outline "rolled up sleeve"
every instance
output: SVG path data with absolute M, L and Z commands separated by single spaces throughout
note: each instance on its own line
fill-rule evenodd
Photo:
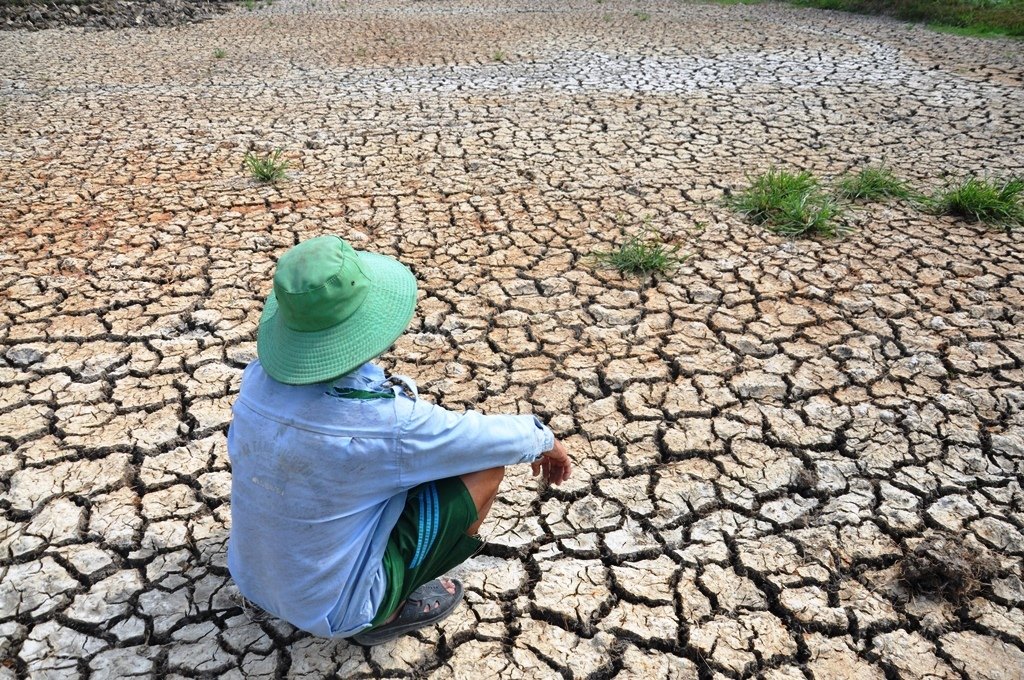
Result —
M 456 413 L 419 399 L 403 404 L 408 407 L 401 423 L 399 450 L 402 486 L 410 488 L 424 482 L 478 471 L 495 467 L 532 462 L 554 446 L 554 434 L 534 415 L 484 415 L 474 411 Z

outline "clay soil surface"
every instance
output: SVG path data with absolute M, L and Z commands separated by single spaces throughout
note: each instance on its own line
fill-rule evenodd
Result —
M 925 214 L 907 203 L 867 204 L 851 212 L 855 233 L 839 241 L 787 241 L 743 222 L 720 199 L 772 165 L 811 170 L 827 180 L 868 162 L 884 162 L 923 190 L 937 189 L 949 177 L 1019 173 L 1024 155 L 1024 54 L 1016 42 L 941 35 L 891 20 L 785 7 L 642 2 L 443 2 L 280 0 L 249 12 L 243 6 L 197 26 L 110 31 L 56 30 L 0 33 L 0 534 L 0 678 L 246 677 L 615 678 L 1019 678 L 1024 664 L 1024 242 L 1021 235 Z M 468 602 L 443 624 L 373 650 L 314 638 L 244 605 L 224 566 L 231 505 L 225 435 L 241 370 L 254 356 L 258 319 L 276 258 L 295 242 L 326 232 L 398 257 L 415 271 L 423 293 L 413 327 L 383 359 L 388 368 L 418 379 L 423 395 L 455 409 L 538 413 L 564 438 L 579 466 L 571 483 L 551 490 L 512 469 L 492 514 L 487 552 L 461 568 Z M 587 258 L 647 225 L 693 257 L 665 276 L 627 279 Z M 289 161 L 287 180 L 259 186 L 242 169 L 245 152 L 279 149 Z M 975 554 L 981 560 L 956 587 L 942 587 Z
M 231 0 L 48 0 L 0 0 L 0 30 L 30 29 L 39 30 L 72 26 L 103 29 L 148 26 L 172 26 L 201 21 L 237 5 Z

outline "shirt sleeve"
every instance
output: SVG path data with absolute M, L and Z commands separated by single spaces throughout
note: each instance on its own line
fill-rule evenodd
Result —
M 404 395 L 397 398 L 406 400 L 407 412 L 402 420 L 399 448 L 400 467 L 403 486 L 409 488 L 425 482 L 469 473 L 500 466 L 532 462 L 554 446 L 554 435 L 537 417 L 530 415 L 484 415 L 474 411 L 456 413 L 420 399 L 410 399 Z

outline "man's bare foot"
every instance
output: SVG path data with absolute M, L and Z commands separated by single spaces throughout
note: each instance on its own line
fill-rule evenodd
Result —
M 449 579 L 441 577 L 438 580 L 449 594 L 455 595 L 456 590 L 456 585 Z M 404 606 L 406 601 L 403 601 L 387 619 L 381 625 L 389 623 L 396 619 Z M 437 609 L 441 604 L 435 600 L 432 605 L 429 603 L 425 603 L 423 613 L 429 613 L 433 609 Z

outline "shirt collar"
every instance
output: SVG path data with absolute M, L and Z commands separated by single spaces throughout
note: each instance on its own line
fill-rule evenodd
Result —
M 383 370 L 378 366 L 370 361 L 362 365 L 358 368 L 342 376 L 333 382 L 333 385 L 342 388 L 350 388 L 357 389 L 364 388 L 369 385 L 379 384 L 385 380 L 385 375 Z

